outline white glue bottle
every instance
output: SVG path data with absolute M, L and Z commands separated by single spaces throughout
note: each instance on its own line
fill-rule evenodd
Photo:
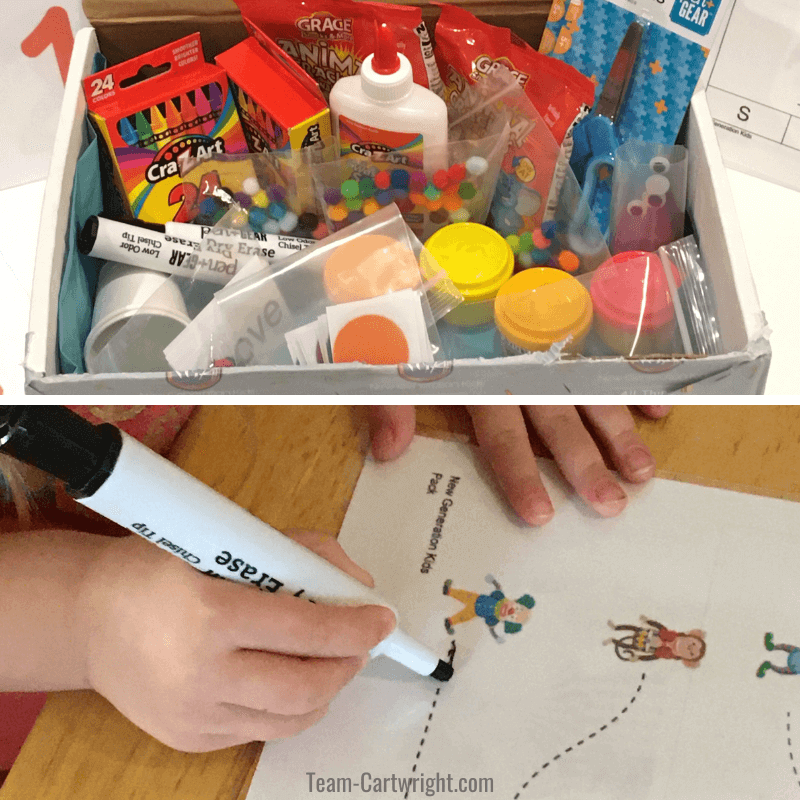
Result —
M 408 59 L 397 51 L 396 39 L 391 29 L 384 23 L 378 28 L 376 52 L 365 58 L 358 75 L 340 78 L 332 88 L 329 99 L 334 132 L 343 157 L 352 152 L 373 157 L 376 153 L 387 153 L 386 162 L 424 170 L 428 174 L 448 167 L 446 150 L 448 123 L 446 103 L 437 94 L 413 82 L 412 68 Z M 400 149 L 410 158 L 393 160 L 388 152 Z

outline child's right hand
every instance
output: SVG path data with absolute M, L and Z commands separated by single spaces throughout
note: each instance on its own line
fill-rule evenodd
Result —
M 334 696 L 352 679 L 368 660 L 368 652 L 392 631 L 396 622 L 391 611 L 381 606 L 334 606 L 314 603 L 282 593 L 273 594 L 204 575 L 186 563 L 135 536 L 110 541 L 90 567 L 78 603 L 79 625 L 85 636 L 86 668 L 90 684 L 135 724 L 172 748 L 194 752 L 211 751 L 251 741 L 288 737 L 321 720 Z M 334 538 L 302 531 L 292 537 L 371 587 L 372 578 L 349 559 Z

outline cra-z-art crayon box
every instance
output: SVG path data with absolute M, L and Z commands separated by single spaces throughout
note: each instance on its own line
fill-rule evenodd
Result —
M 160 223 L 184 218 L 183 207 L 192 200 L 186 197 L 181 172 L 203 160 L 224 154 L 247 153 L 248 147 L 224 69 L 205 62 L 200 35 L 196 33 L 85 78 L 84 86 L 90 117 L 104 139 L 113 163 L 115 181 L 128 205 L 131 215 L 144 221 Z

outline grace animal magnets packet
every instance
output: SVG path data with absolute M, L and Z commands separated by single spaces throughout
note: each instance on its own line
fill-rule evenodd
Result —
M 470 447 L 420 437 L 400 460 L 387 464 L 366 462 L 339 538 L 349 555 L 372 572 L 381 595 L 397 607 L 405 630 L 453 662 L 455 675 L 446 685 L 421 678 L 384 658 L 376 659 L 337 697 L 324 721 L 294 739 L 266 744 L 249 792 L 250 800 L 336 792 L 339 797 L 375 796 L 405 798 L 458 794 L 523 800 L 527 798 L 658 798 L 705 800 L 791 797 L 800 790 L 794 729 L 800 726 L 800 624 L 796 610 L 796 566 L 800 552 L 800 504 L 658 479 L 639 489 L 625 513 L 616 519 L 600 520 L 568 494 L 547 461 L 541 466 L 557 515 L 545 529 L 535 530 L 519 524 Z

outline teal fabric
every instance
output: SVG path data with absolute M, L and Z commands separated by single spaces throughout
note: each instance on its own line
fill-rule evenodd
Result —
M 85 373 L 83 347 L 90 330 L 98 273 L 103 262 L 79 253 L 77 247 L 77 235 L 89 216 L 102 213 L 104 209 L 100 159 L 100 146 L 95 132 L 87 118 L 85 122 L 85 147 L 77 163 L 71 199 L 64 268 L 58 303 L 58 349 L 60 361 L 60 372 L 66 374 Z M 93 73 L 105 68 L 105 59 L 98 52 L 93 65 Z

